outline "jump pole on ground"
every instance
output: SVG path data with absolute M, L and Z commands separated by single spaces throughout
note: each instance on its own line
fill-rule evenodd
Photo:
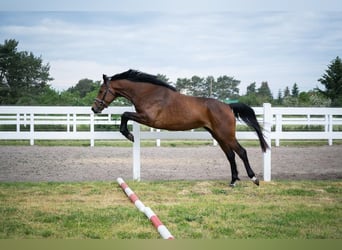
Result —
M 165 239 L 174 239 L 174 237 L 160 220 L 150 207 L 146 207 L 140 200 L 136 194 L 132 191 L 122 178 L 118 177 L 117 180 L 118 183 L 122 189 L 131 201 L 136 207 L 137 209 L 145 214 L 152 223 L 164 240 Z

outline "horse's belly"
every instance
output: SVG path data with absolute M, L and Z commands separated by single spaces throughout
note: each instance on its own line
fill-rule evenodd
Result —
M 157 112 L 156 112 L 154 117 L 150 117 L 151 120 L 153 120 L 153 127 L 163 129 L 172 130 L 174 131 L 189 130 L 201 127 L 207 126 L 208 121 L 208 117 L 207 106 L 204 99 L 180 95 L 177 100 L 173 102 L 168 105 L 166 105 Z
M 185 118 L 183 119 L 173 119 L 167 118 L 169 119 L 165 119 L 159 120 L 154 122 L 153 127 L 160 129 L 164 129 L 174 131 L 178 131 L 189 130 L 197 128 L 203 127 L 206 125 L 200 120 L 190 120 Z

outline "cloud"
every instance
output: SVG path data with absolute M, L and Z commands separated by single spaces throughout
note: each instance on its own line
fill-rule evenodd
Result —
M 8 11 L 158 11 L 181 12 L 226 11 L 277 11 L 281 10 L 292 11 L 331 11 L 342 10 L 341 0 L 305 0 L 301 1 L 295 0 L 280 1 L 266 0 L 243 0 L 237 1 L 215 0 L 207 1 L 209 0 L 174 0 L 170 1 L 146 0 L 128 0 L 124 1 L 118 0 L 99 0 L 95 1 L 89 0 L 75 0 L 71 1 L 67 0 L 52 1 L 40 0 L 28 0 L 24 1 L 20 0 L 13 0 L 9 1 L 0 1 L 0 9 Z
M 340 29 L 342 22 L 342 15 L 338 12 L 272 12 L 268 11 L 248 12 L 217 11 L 213 12 L 155 12 L 143 11 L 129 12 L 123 11 L 93 12 L 5 12 L 0 15 L 0 39 L 14 38 L 19 40 L 20 49 L 31 51 L 51 64 L 50 74 L 56 79 L 51 84 L 58 89 L 67 88 L 86 77 L 94 80 L 101 79 L 102 73 L 113 74 L 132 68 L 155 74 L 159 73 L 167 75 L 172 81 L 176 81 L 177 77 L 190 77 L 194 75 L 207 76 L 230 75 L 241 81 L 240 89 L 243 94 L 247 85 L 253 82 L 268 81 L 274 94 L 297 81 L 301 91 L 314 88 L 326 65 L 342 51 L 342 33 Z
M 111 72 L 122 69 L 118 68 L 113 68 L 110 66 L 99 63 L 98 62 L 81 60 L 54 60 L 50 62 L 51 68 L 50 73 L 54 78 L 53 82 L 52 87 L 58 90 L 66 89 L 76 84 L 81 79 L 87 78 L 96 81 L 102 79 L 102 74 L 104 73 L 110 75 L 110 71 Z

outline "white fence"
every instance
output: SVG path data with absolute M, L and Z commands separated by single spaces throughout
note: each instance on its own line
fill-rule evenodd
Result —
M 104 111 L 99 115 L 94 115 L 89 107 L 65 107 L 7 106 L 0 106 L 0 140 L 30 140 L 30 145 L 34 145 L 34 140 L 90 140 L 90 145 L 94 146 L 95 140 L 120 140 L 125 139 L 118 130 L 120 122 L 120 114 L 126 111 L 133 111 L 134 107 L 110 107 Z M 279 146 L 281 140 L 289 139 L 292 140 L 313 140 L 322 139 L 327 140 L 328 144 L 332 145 L 334 139 L 342 139 L 342 131 L 338 126 L 342 126 L 342 108 L 272 108 L 270 104 L 264 104 L 263 107 L 259 107 L 253 108 L 257 116 L 259 121 L 264 126 L 264 133 L 270 146 L 271 140 L 275 140 L 275 145 Z M 138 123 L 131 123 L 135 140 L 133 144 L 133 180 L 140 180 L 140 140 L 147 139 L 159 140 L 162 139 L 188 139 L 192 140 L 205 139 L 211 139 L 210 133 L 203 131 L 180 131 L 176 132 L 166 131 L 143 131 Z M 271 180 L 271 152 L 269 149 L 264 155 L 264 180 L 268 181 Z M 237 131 L 237 138 L 247 140 L 252 139 L 254 140 L 258 138 L 253 131 Z M 306 129 L 292 130 L 297 127 Z

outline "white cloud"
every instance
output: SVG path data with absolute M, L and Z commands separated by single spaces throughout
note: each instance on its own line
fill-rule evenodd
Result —
M 54 60 L 50 62 L 51 70 L 50 68 L 50 73 L 54 79 L 52 83 L 52 87 L 58 90 L 66 89 L 77 83 L 81 79 L 87 78 L 95 81 L 102 80 L 102 74 L 112 75 L 115 72 L 120 72 L 126 70 L 126 69 L 118 67 L 114 67 L 110 65 L 107 65 L 92 61 L 76 60 Z
M 89 0 L 61 0 L 57 1 L 35 0 L 13 0 L 9 1 L 0 1 L 0 10 L 13 11 L 85 11 L 152 11 L 168 11 L 172 12 L 207 11 L 272 11 L 276 10 L 299 11 L 303 11 L 312 10 L 317 11 L 338 10 L 342 10 L 341 0 L 304 0 L 300 1 L 296 0 L 279 1 L 269 0 L 241 0 L 237 1 L 215 0 L 186 0 L 166 0 L 162 1 L 158 0 L 128 0 L 124 1 L 120 0 L 99 0 L 95 1 Z
M 315 87 L 327 64 L 342 51 L 341 13 L 335 12 L 223 12 L 119 12 L 42 12 L 33 13 L 19 12 L 12 12 L 0 17 L 0 40 L 14 38 L 20 41 L 20 50 L 32 51 L 51 64 L 50 74 L 56 79 L 51 83 L 56 89 L 68 88 L 82 78 L 101 79 L 102 73 L 113 74 L 132 68 L 155 74 L 159 73 L 167 75 L 173 82 L 178 77 L 190 77 L 195 74 L 202 76 L 212 75 L 217 76 L 225 74 L 242 81 L 240 89 L 243 93 L 247 85 L 253 82 L 268 81 L 275 95 L 278 90 L 297 82 L 301 90 L 307 90 Z

